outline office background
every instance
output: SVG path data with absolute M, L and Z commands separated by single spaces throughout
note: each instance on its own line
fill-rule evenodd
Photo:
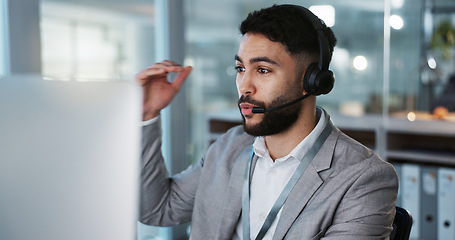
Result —
M 329 95 L 319 97 L 318 104 L 326 108 L 346 131 L 374 149 L 384 158 L 400 167 L 410 163 L 419 167 L 423 164 L 451 169 L 455 165 L 454 140 L 455 119 L 452 112 L 441 116 L 432 114 L 435 106 L 443 105 L 453 112 L 447 102 L 441 103 L 455 70 L 455 2 L 451 0 L 297 0 L 291 1 L 237 0 L 62 0 L 0 0 L 0 75 L 6 76 L 24 73 L 39 73 L 46 79 L 69 81 L 133 81 L 136 73 L 156 61 L 170 59 L 195 67 L 183 90 L 163 116 L 165 138 L 163 147 L 171 172 L 177 172 L 201 158 L 210 141 L 217 137 L 211 131 L 211 119 L 236 122 L 239 116 L 236 112 L 237 93 L 235 87 L 234 57 L 241 37 L 238 31 L 238 25 L 250 11 L 278 3 L 291 3 L 311 7 L 333 29 L 338 39 L 331 67 L 336 76 L 335 88 Z M 139 239 L 178 239 L 186 234 L 187 226 L 176 228 L 152 228 L 139 225 Z M 425 148 L 429 138 L 433 144 L 432 153 L 413 162 L 413 155 L 403 155 L 403 149 Z M 417 140 L 420 144 L 404 147 L 402 142 Z M 431 155 L 443 156 L 436 161 L 432 161 Z M 420 121 L 424 124 L 415 127 L 409 124 Z M 412 126 L 404 133 L 399 130 Z M 430 129 L 421 134 L 420 129 Z

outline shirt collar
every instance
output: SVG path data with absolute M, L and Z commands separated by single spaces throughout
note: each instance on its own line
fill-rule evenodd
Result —
M 292 158 L 298 159 L 299 161 L 302 160 L 305 155 L 315 142 L 318 137 L 322 132 L 327 121 L 326 120 L 324 111 L 321 108 L 317 107 L 316 110 L 318 121 L 314 129 L 310 133 L 310 134 L 301 141 L 290 153 L 283 157 L 274 160 L 280 162 Z M 266 146 L 264 137 L 257 137 L 253 143 L 254 153 L 260 157 L 263 158 L 271 159 L 269 152 Z

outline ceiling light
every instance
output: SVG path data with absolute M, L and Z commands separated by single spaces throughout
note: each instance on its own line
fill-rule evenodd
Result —
M 391 17 L 390 15 L 389 22 L 390 25 L 393 29 L 400 30 L 404 25 L 403 19 L 400 16 L 396 15 L 392 15 Z
M 353 61 L 353 65 L 356 70 L 362 71 L 366 69 L 368 65 L 368 61 L 367 60 L 364 56 L 360 55 L 358 56 L 356 56 Z

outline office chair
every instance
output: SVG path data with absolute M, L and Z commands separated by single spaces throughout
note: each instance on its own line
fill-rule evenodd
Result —
M 390 240 L 408 240 L 409 238 L 413 220 L 412 221 L 412 216 L 406 209 L 396 206 L 396 213 L 395 218 L 393 224 L 393 228 L 392 232 L 390 236 Z

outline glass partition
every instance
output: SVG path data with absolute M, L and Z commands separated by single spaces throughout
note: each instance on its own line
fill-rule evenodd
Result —
M 331 66 L 336 78 L 335 87 L 330 94 L 318 97 L 318 105 L 323 106 L 332 114 L 340 112 L 348 115 L 359 116 L 367 114 L 382 114 L 384 30 L 384 0 L 367 1 L 357 0 L 324 1 L 320 0 L 296 1 L 226 1 L 216 2 L 208 0 L 192 0 L 186 2 L 187 27 L 186 38 L 186 63 L 195 66 L 190 78 L 187 83 L 188 103 L 191 113 L 191 141 L 189 150 L 194 159 L 198 160 L 205 151 L 212 138 L 209 134 L 210 130 L 208 124 L 207 116 L 219 115 L 234 121 L 240 120 L 240 115 L 236 106 L 238 98 L 235 83 L 234 56 L 237 52 L 241 37 L 238 29 L 239 25 L 249 12 L 276 4 L 287 3 L 300 4 L 306 7 L 324 6 L 330 9 L 327 19 L 323 12 L 314 11 L 329 24 L 333 25 L 332 28 L 338 40 Z
M 416 97 L 419 90 L 418 85 L 420 74 L 421 51 L 422 41 L 420 37 L 422 22 L 422 18 L 423 1 L 401 1 L 401 4 L 392 5 L 389 21 L 390 37 L 390 74 L 388 108 L 388 112 L 393 113 L 416 108 Z
M 431 120 L 442 119 L 453 121 L 455 116 L 450 112 L 455 112 L 455 100 L 454 96 L 455 88 L 454 68 L 455 64 L 455 2 L 448 0 L 421 0 L 419 1 L 404 1 L 400 8 L 392 8 L 391 14 L 401 21 L 402 26 L 398 28 L 391 23 L 391 54 L 390 67 L 391 71 L 390 94 L 388 109 L 391 116 L 413 120 Z

